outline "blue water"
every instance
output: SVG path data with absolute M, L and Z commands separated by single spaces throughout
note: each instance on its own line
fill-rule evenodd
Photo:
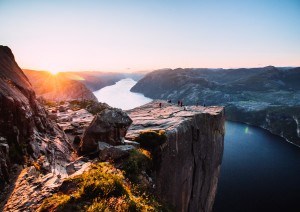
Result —
M 265 130 L 250 126 L 245 124 L 230 122 L 226 122 L 226 130 L 223 160 L 221 170 L 216 199 L 215 198 L 214 212 L 225 211 L 237 211 L 241 212 L 250 211 L 300 211 L 300 148 L 294 146 L 288 143 L 281 138 L 273 135 Z
M 265 130 L 239 123 L 230 122 L 226 122 L 225 146 L 220 178 L 214 208 L 214 212 L 231 212 L 284 211 L 300 211 L 300 148 L 294 146 L 288 143 L 281 138 L 273 135 Z M 93 93 L 97 96 L 99 101 L 105 102 L 112 106 L 124 109 L 130 109 L 144 104 L 152 100 L 143 96 L 143 95 L 130 92 L 131 87 L 137 82 L 130 79 L 123 79 L 114 85 L 106 87 Z

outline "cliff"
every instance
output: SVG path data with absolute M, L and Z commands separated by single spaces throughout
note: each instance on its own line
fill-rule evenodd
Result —
M 56 101 L 84 100 L 90 100 L 97 101 L 97 99 L 91 91 L 83 84 L 83 80 L 80 76 L 75 74 L 69 75 L 69 77 L 65 76 L 65 74 L 61 73 L 54 75 L 46 71 L 23 70 L 32 85 L 32 86 L 38 97 L 41 96 L 47 100 Z
M 154 101 L 143 106 L 127 111 L 133 122 L 128 131 L 126 138 L 130 140 L 135 140 L 142 133 L 150 130 L 159 131 L 164 130 L 166 137 L 166 141 L 159 146 L 159 150 L 156 154 L 156 158 L 154 183 L 157 195 L 165 202 L 172 205 L 176 211 L 211 211 L 213 204 L 217 186 L 223 152 L 224 128 L 224 111 L 222 107 L 202 107 L 190 106 L 185 108 L 162 102 L 162 108 L 159 107 L 159 101 Z
M 60 163 L 66 163 L 71 160 L 72 149 L 64 133 L 59 129 L 57 125 L 50 120 L 43 106 L 39 104 L 31 85 L 28 79 L 16 63 L 12 52 L 7 46 L 0 46 L 0 160 L 0 201 L 0 211 L 6 202 L 8 197 L 10 198 L 9 202 L 3 210 L 6 211 L 31 210 L 38 204 L 45 195 L 49 195 L 49 188 L 43 187 L 44 184 L 35 182 L 35 176 L 37 179 L 39 175 L 33 175 L 35 169 L 40 169 L 39 171 L 45 175 L 51 173 L 51 177 L 44 179 L 44 181 L 58 179 L 58 172 L 52 174 Z M 32 184 L 22 181 L 30 178 Z M 22 170 L 22 164 L 29 167 Z M 30 193 L 22 195 L 25 191 Z M 21 175 L 18 174 L 22 171 Z
M 142 93 L 146 96 L 155 99 L 170 99 L 174 101 L 181 100 L 188 105 L 194 105 L 198 104 L 203 105 L 221 105 L 226 107 L 226 118 L 229 120 L 242 122 L 264 128 L 275 134 L 285 138 L 288 141 L 296 145 L 300 146 L 300 136 L 299 132 L 300 126 L 300 108 L 299 104 L 300 100 L 300 87 L 298 82 L 300 81 L 300 68 L 281 68 L 270 66 L 262 68 L 236 69 L 170 69 L 154 71 L 148 74 L 133 87 L 131 91 Z
M 224 126 L 224 111 L 222 107 L 181 107 L 161 101 L 154 101 L 140 107 L 127 111 L 128 115 L 119 109 L 107 107 L 94 117 L 93 121 L 89 118 L 90 125 L 85 132 L 80 145 L 92 147 L 86 150 L 89 156 L 93 158 L 91 168 L 76 176 L 70 175 L 49 198 L 45 199 L 39 209 L 43 211 L 80 211 L 84 210 L 91 211 L 103 211 L 107 210 L 114 211 L 211 211 L 214 202 L 218 181 L 223 152 Z M 68 173 L 74 173 L 79 163 L 74 161 L 67 166 Z M 70 116 L 78 115 L 68 110 Z M 163 104 L 159 108 L 159 103 Z M 59 123 L 63 126 L 63 122 Z

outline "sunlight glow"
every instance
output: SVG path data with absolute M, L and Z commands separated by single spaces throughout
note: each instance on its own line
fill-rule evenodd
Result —
M 53 70 L 49 70 L 47 71 L 53 75 L 57 75 L 59 72 L 60 71 Z
M 73 74 L 69 73 L 65 75 L 65 77 L 72 80 L 82 81 L 86 80 L 84 78 L 76 74 Z

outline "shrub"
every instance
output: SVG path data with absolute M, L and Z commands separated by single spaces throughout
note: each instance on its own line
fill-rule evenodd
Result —
M 146 149 L 152 152 L 158 147 L 166 141 L 166 136 L 164 131 L 163 130 L 157 131 L 159 132 L 150 130 L 149 131 L 145 131 L 140 133 L 140 134 L 135 140 L 140 143 L 141 147 Z
M 44 103 L 45 106 L 51 107 L 55 107 L 56 106 L 56 102 L 48 100 L 45 100 Z
M 130 153 L 130 155 L 123 165 L 122 168 L 125 172 L 126 177 L 130 179 L 131 181 L 136 182 L 138 181 L 137 176 L 143 171 L 150 173 L 152 168 L 152 160 L 140 150 L 132 150 Z

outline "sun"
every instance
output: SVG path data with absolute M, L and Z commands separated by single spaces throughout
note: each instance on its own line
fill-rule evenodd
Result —
M 54 70 L 49 70 L 47 71 L 53 75 L 57 75 L 59 72 L 60 71 Z

